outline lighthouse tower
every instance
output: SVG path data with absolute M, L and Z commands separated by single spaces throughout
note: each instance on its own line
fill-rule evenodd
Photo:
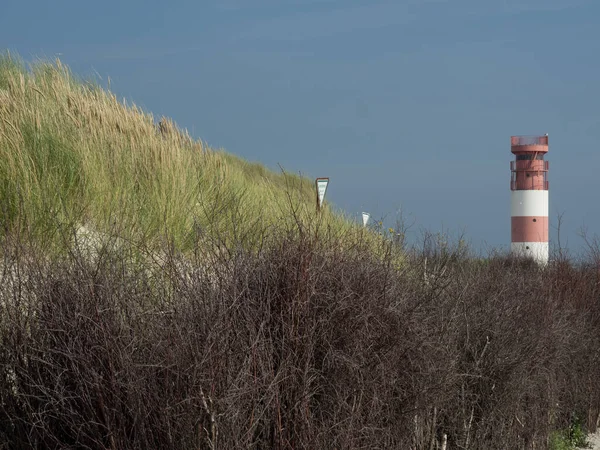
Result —
M 542 136 L 511 136 L 511 151 L 515 156 L 515 160 L 510 163 L 511 177 L 511 254 L 533 258 L 537 262 L 543 265 L 547 264 L 549 256 L 548 237 L 548 185 L 547 176 L 549 164 L 544 160 L 544 156 L 548 151 L 548 135 Z

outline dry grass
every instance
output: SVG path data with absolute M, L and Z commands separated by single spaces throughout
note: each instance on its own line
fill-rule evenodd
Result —
M 263 226 L 291 220 L 290 205 L 303 220 L 314 220 L 314 187 L 310 180 L 291 174 L 277 174 L 257 164 L 248 163 L 221 150 L 214 150 L 180 130 L 170 119 L 162 118 L 158 121 L 150 114 L 117 98 L 93 83 L 77 80 L 61 62 L 34 64 L 29 71 L 18 58 L 6 54 L 0 57 L 0 204 L 2 208 L 2 224 L 6 230 L 26 230 L 53 244 L 64 242 L 64 233 L 57 232 L 64 226 L 67 230 L 80 225 L 101 232 L 117 230 L 126 239 L 156 240 L 164 237 L 166 228 L 179 249 L 191 248 L 199 228 L 210 227 L 222 236 L 247 232 L 259 221 Z M 323 219 L 335 227 L 348 227 L 348 221 L 326 209 Z M 235 216 L 238 229 L 232 231 Z

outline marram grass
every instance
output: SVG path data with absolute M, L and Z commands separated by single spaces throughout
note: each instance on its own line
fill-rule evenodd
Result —
M 143 238 L 145 244 L 158 242 L 166 236 L 181 251 L 192 248 L 200 234 L 227 239 L 247 238 L 258 230 L 263 233 L 271 227 L 291 227 L 298 221 L 309 223 L 316 221 L 314 181 L 293 174 L 275 173 L 258 164 L 253 164 L 220 150 L 213 150 L 180 129 L 169 119 L 158 120 L 135 105 L 118 100 L 114 94 L 93 83 L 78 80 L 61 61 L 36 63 L 29 68 L 19 59 L 7 53 L 0 56 L 0 219 L 3 233 L 24 231 L 51 246 L 61 246 L 69 230 L 80 227 L 100 233 L 113 233 L 118 230 L 119 237 L 132 241 Z M 364 232 L 342 215 L 334 213 L 326 206 L 319 220 L 329 230 L 334 229 L 338 235 Z

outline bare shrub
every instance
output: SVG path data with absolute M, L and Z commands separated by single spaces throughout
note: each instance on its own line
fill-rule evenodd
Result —
M 399 265 L 390 239 L 388 251 L 375 251 L 358 235 L 297 223 L 297 227 L 265 232 L 259 247 L 204 240 L 192 257 L 180 255 L 167 245 L 161 258 L 137 258 L 122 247 L 106 246 L 94 260 L 75 252 L 50 264 L 21 244 L 7 241 L 3 252 L 12 282 L 3 288 L 0 315 L 0 438 L 5 448 L 347 448 L 468 449 L 545 448 L 550 431 L 566 427 L 576 414 L 592 430 L 600 412 L 600 355 L 600 308 L 596 268 L 575 266 L 564 260 L 542 269 L 527 261 L 498 256 L 479 260 L 468 253 L 460 239 L 455 245 L 442 236 L 425 235 L 422 248 L 408 250 Z

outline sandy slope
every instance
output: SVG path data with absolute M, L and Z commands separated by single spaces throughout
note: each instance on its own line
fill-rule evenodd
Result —
M 593 434 L 588 437 L 588 441 L 591 447 L 588 447 L 594 450 L 600 450 L 600 430 Z

